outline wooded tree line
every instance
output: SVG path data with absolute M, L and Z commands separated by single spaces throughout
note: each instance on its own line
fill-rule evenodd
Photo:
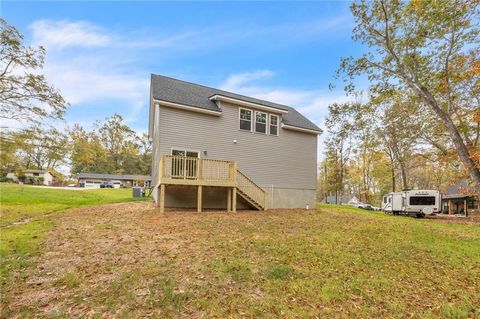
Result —
M 90 131 L 77 124 L 62 131 L 54 126 L 64 119 L 64 114 L 69 106 L 58 90 L 49 84 L 41 73 L 46 53 L 43 47 L 34 48 L 23 44 L 24 37 L 16 28 L 0 18 L 0 119 L 19 122 L 28 128 L 18 130 L 2 126 L 0 138 L 0 172 L 4 175 L 9 172 L 27 169 L 46 169 L 54 171 L 63 166 L 70 166 L 72 175 L 81 172 L 149 175 L 151 164 L 151 144 L 146 134 L 138 135 L 125 124 L 122 117 L 116 114 L 102 122 L 96 122 Z
M 379 194 L 404 188 L 442 188 L 463 176 L 468 177 L 475 189 L 480 191 L 480 103 L 480 50 L 479 1 L 380 1 L 357 1 L 350 6 L 356 22 L 352 38 L 367 46 L 369 51 L 359 58 L 349 57 L 342 60 L 338 73 L 345 81 L 345 91 L 350 94 L 357 94 L 353 80 L 359 76 L 366 76 L 369 82 L 368 97 L 358 98 L 356 103 L 334 104 L 329 107 L 330 114 L 326 122 L 328 134 L 326 145 L 325 158 L 320 167 L 320 187 L 323 194 L 357 194 L 365 201 L 379 200 Z
M 88 130 L 76 123 L 72 128 L 68 128 L 62 131 L 53 127 L 36 124 L 28 128 L 17 131 L 3 131 L 1 140 L 1 170 L 4 174 L 10 171 L 29 169 L 46 169 L 55 171 L 62 166 L 70 166 L 72 174 L 83 172 L 121 174 L 131 174 L 150 175 L 151 163 L 151 144 L 146 133 L 138 135 L 123 123 L 123 119 L 120 115 L 116 114 L 102 122 L 96 122 L 92 130 Z

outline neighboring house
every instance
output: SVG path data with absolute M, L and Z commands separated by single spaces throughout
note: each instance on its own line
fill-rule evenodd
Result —
M 316 201 L 317 167 L 317 136 L 323 131 L 291 107 L 157 75 L 152 75 L 149 126 L 149 135 L 153 142 L 152 186 L 154 199 L 162 212 L 165 207 L 188 207 L 225 209 L 235 211 L 237 207 L 258 209 L 275 208 L 314 207 Z
M 468 215 L 480 213 L 480 206 L 478 194 L 474 194 L 474 188 L 468 184 L 466 179 L 463 179 L 448 188 L 446 192 L 442 197 L 442 212 L 446 214 L 456 214 L 468 216 Z
M 7 172 L 6 178 L 7 178 L 13 181 L 14 182 L 18 183 L 19 181 L 17 175 L 13 172 L 9 172 L 8 174 Z
M 359 203 L 359 201 L 355 195 L 338 195 L 337 197 L 334 195 L 330 195 L 326 197 L 325 202 L 325 203 L 330 204 L 352 205 L 356 203 Z
M 92 188 L 100 188 L 101 183 L 108 183 L 115 188 L 129 188 L 135 186 L 150 187 L 151 176 L 141 175 L 123 175 L 107 174 L 85 173 L 79 173 L 77 177 L 79 182 L 79 187 Z
M 52 185 L 54 180 L 54 176 L 50 172 L 46 170 L 28 169 L 24 171 L 24 175 L 27 177 L 43 178 L 43 184 L 49 186 L 47 185 Z M 11 181 L 17 182 L 19 181 L 18 176 L 14 173 L 9 173 L 5 176 L 8 178 L 13 180 Z

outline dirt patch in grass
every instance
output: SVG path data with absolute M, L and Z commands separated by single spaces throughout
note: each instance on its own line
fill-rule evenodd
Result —
M 465 318 L 478 316 L 480 312 L 479 262 L 480 232 L 477 226 L 434 223 L 429 221 L 334 209 L 226 213 L 222 212 L 195 213 L 191 212 L 171 212 L 160 215 L 151 202 L 134 202 L 75 209 L 55 217 L 53 229 L 48 232 L 40 254 L 33 257 L 36 267 L 18 277 L 2 291 L 2 317 L 107 317 L 127 318 L 138 317 L 177 318 L 306 317 L 368 317 L 383 318 L 412 317 Z M 462 233 L 461 241 L 455 237 Z

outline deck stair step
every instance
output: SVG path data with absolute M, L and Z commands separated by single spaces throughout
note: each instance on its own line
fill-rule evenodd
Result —
M 237 169 L 236 185 L 239 195 L 255 208 L 258 210 L 265 210 L 267 206 L 267 199 L 266 192 L 259 186 L 243 173 Z

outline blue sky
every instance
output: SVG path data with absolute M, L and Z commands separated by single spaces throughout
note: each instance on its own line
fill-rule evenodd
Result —
M 139 132 L 146 131 L 148 119 L 149 79 L 151 73 L 165 75 L 293 106 L 322 128 L 329 103 L 347 100 L 340 86 L 332 92 L 328 88 L 341 57 L 360 54 L 361 47 L 350 39 L 354 21 L 348 9 L 349 3 L 337 1 L 299 2 L 49 2 L 1 2 L 1 16 L 14 25 L 25 35 L 26 42 L 32 45 L 42 45 L 48 50 L 44 71 L 48 80 L 60 90 L 71 105 L 65 117 L 68 123 L 79 123 L 89 128 L 95 120 L 101 120 L 115 113 L 121 114 L 132 128 Z

